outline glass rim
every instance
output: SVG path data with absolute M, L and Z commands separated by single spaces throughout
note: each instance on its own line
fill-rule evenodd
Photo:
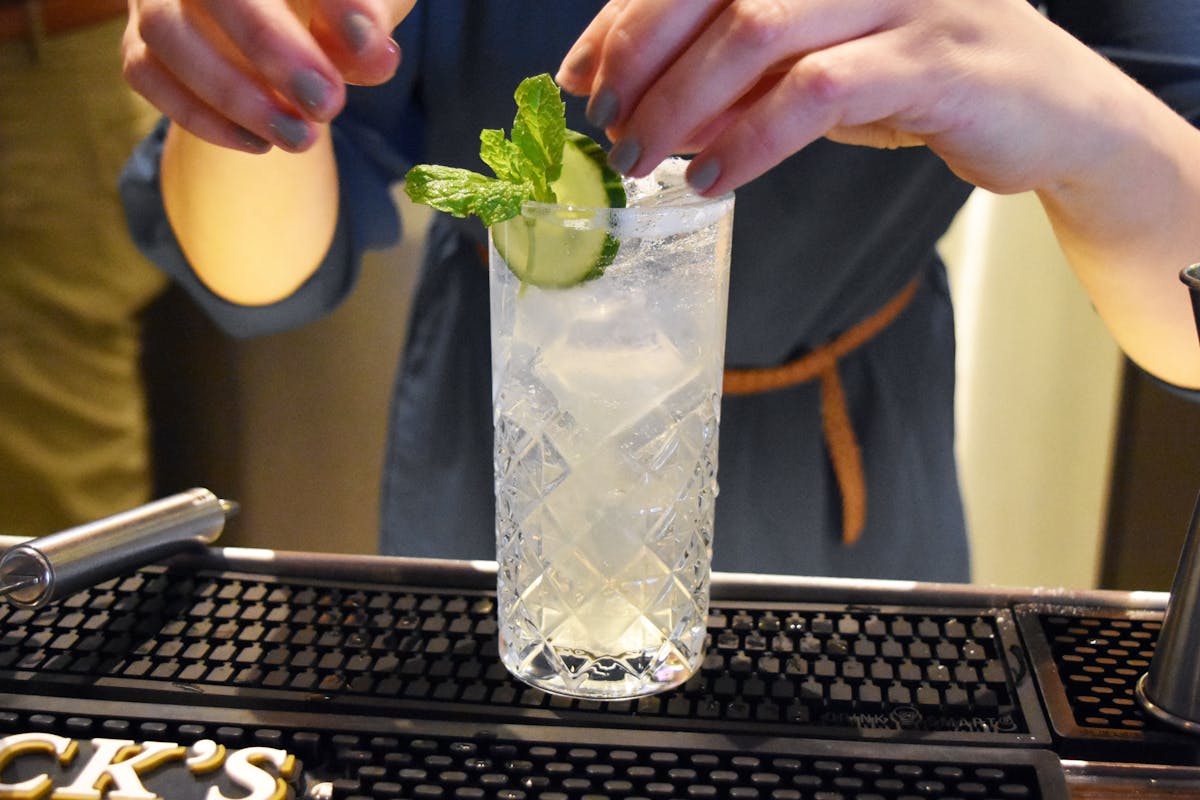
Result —
M 655 231 L 670 230 L 681 232 L 700 229 L 716 223 L 733 211 L 734 193 L 729 192 L 722 195 L 710 198 L 692 194 L 686 195 L 681 201 L 660 205 L 649 204 L 620 207 L 598 207 L 530 201 L 524 202 L 519 217 L 533 222 L 544 221 L 554 225 L 577 230 L 607 230 L 615 236 L 624 236 L 639 232 L 643 235 L 655 235 Z
M 543 202 L 543 201 L 528 200 L 523 203 L 521 214 L 525 216 L 526 210 L 536 211 L 538 215 L 555 212 L 560 210 L 582 215 L 590 214 L 601 215 L 615 214 L 620 215 L 667 214 L 683 210 L 703 208 L 733 202 L 735 194 L 733 190 L 714 197 L 706 197 L 692 193 L 685 195 L 683 201 L 659 205 L 630 205 L 618 207 L 606 206 L 592 206 Z

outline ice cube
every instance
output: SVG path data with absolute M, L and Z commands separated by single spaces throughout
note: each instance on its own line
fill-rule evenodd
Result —
M 539 377 L 555 394 L 561 407 L 569 411 L 581 427 L 603 430 L 622 426 L 640 417 L 675 387 L 699 370 L 699 364 L 688 362 L 660 330 L 640 332 L 638 326 L 617 327 L 580 323 L 570 333 L 544 350 L 535 368 Z

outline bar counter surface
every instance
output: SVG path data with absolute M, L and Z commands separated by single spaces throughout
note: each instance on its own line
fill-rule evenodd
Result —
M 773 800 L 855 798 L 1200 798 L 1200 739 L 1149 718 L 1135 699 L 1134 686 L 1149 667 L 1168 598 L 1166 594 L 716 574 L 713 581 L 706 659 L 689 683 L 669 693 L 632 702 L 598 703 L 551 696 L 513 681 L 495 657 L 494 564 L 212 547 L 127 573 L 37 610 L 0 603 L 0 798 L 143 797 L 474 798 L 568 800 L 588 798 L 761 798 Z M 0 552 L 22 540 L 0 538 Z

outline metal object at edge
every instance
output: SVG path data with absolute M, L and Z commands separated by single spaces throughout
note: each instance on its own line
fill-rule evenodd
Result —
M 16 606 L 38 608 L 75 592 L 188 549 L 212 544 L 223 530 L 227 516 L 236 511 L 236 505 L 220 499 L 208 489 L 196 488 L 100 520 L 27 541 L 10 548 L 0 559 L 0 595 Z
M 1155 719 L 1190 733 L 1200 734 L 1200 500 L 1198 498 L 1173 582 L 1169 600 L 1149 671 L 1140 677 L 1135 688 L 1135 695 L 1142 708 Z M 1200 333 L 1200 263 L 1181 270 L 1180 278 L 1189 290 L 1198 329 Z
M 1142 708 L 1154 718 L 1182 730 L 1200 734 L 1200 613 L 1200 500 L 1198 500 L 1174 579 L 1162 626 L 1148 672 L 1139 679 L 1135 688 L 1135 694 Z

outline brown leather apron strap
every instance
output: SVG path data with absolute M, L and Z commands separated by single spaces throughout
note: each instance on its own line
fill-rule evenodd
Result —
M 722 392 L 727 395 L 749 395 L 786 388 L 820 377 L 822 428 L 842 500 L 843 524 L 842 539 L 844 545 L 853 545 L 860 538 L 866 519 L 866 490 L 860 448 L 855 435 L 838 369 L 838 360 L 870 340 L 897 318 L 912 300 L 924 276 L 922 272 L 916 276 L 896 295 L 877 311 L 832 340 L 794 360 L 776 367 L 755 369 L 725 369 Z

